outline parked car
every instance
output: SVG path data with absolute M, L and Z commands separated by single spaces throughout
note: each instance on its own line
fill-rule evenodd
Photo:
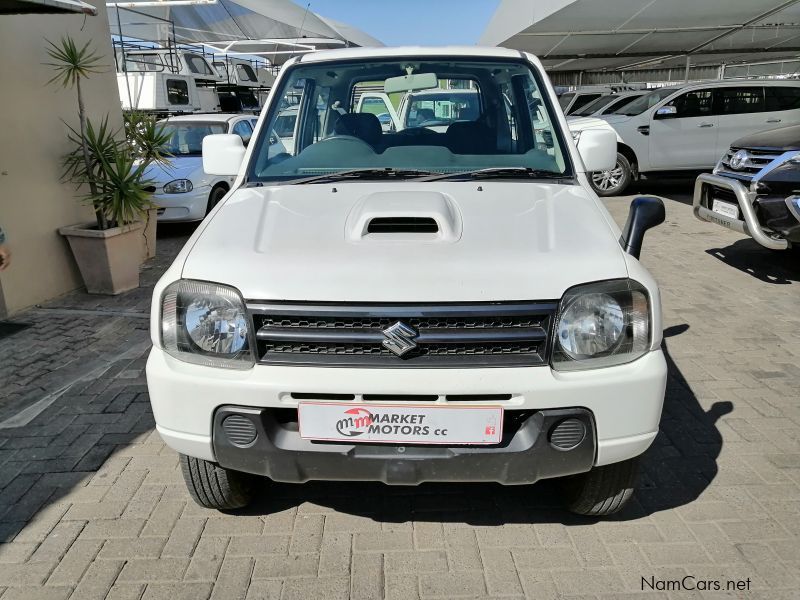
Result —
M 570 115 L 602 97 L 615 93 L 610 87 L 596 86 L 590 87 L 580 88 L 574 91 L 562 93 L 559 97 L 559 103 L 565 115 Z
M 251 115 L 221 114 L 198 114 L 172 117 L 161 122 L 166 132 L 171 135 L 167 150 L 172 156 L 168 165 L 157 163 L 150 166 L 145 175 L 156 186 L 152 201 L 158 206 L 158 222 L 182 222 L 202 220 L 225 195 L 229 190 L 234 180 L 233 176 L 212 176 L 204 172 L 202 162 L 202 143 L 205 136 L 213 134 L 237 134 L 245 144 L 250 140 L 257 118 Z
M 147 365 L 148 387 L 159 434 L 178 453 L 189 492 L 201 506 L 223 509 L 245 506 L 254 495 L 253 477 L 264 476 L 283 483 L 313 480 L 372 480 L 409 485 L 430 481 L 485 481 L 524 485 L 545 478 L 561 478 L 566 505 L 581 514 L 604 515 L 619 511 L 634 491 L 638 459 L 657 436 L 667 376 L 658 285 L 637 259 L 645 230 L 663 221 L 665 208 L 659 199 L 637 198 L 622 232 L 587 183 L 586 172 L 609 168 L 616 159 L 616 135 L 605 130 L 586 131 L 575 146 L 541 63 L 533 56 L 503 49 L 416 48 L 356 48 L 300 55 L 285 63 L 249 147 L 236 135 L 211 135 L 203 140 L 204 170 L 221 177 L 236 176 L 236 182 L 155 287 L 152 308 L 152 348 Z M 472 94 L 493 118 L 463 112 L 441 133 L 424 126 L 384 133 L 376 115 L 356 112 L 352 91 L 368 66 L 370 82 L 381 82 L 385 94 L 439 89 L 441 80 L 453 86 L 480 85 Z M 275 155 L 268 135 L 296 90 L 301 92 L 292 151 Z M 533 119 L 548 130 L 552 148 L 539 148 Z
M 567 120 L 569 121 L 579 117 L 597 117 L 607 114 L 611 114 L 623 108 L 629 104 L 634 100 L 648 93 L 646 90 L 641 90 L 609 95 L 605 95 L 600 97 L 578 110 L 572 112 Z
M 753 237 L 762 246 L 774 250 L 800 250 L 800 124 L 747 136 L 735 141 L 717 164 L 712 174 L 704 174 L 697 178 L 693 203 L 695 216 L 701 220 L 714 223 Z
M 720 155 L 725 152 L 734 140 L 744 135 L 800 121 L 800 83 L 793 81 L 771 81 L 743 80 L 705 82 L 689 85 L 661 88 L 632 102 L 615 114 L 603 116 L 601 125 L 596 119 L 587 123 L 577 120 L 570 122 L 569 127 L 578 138 L 586 129 L 611 128 L 618 135 L 618 158 L 616 167 L 608 172 L 592 174 L 592 186 L 600 196 L 620 195 L 637 175 L 681 171 L 700 171 L 712 169 Z

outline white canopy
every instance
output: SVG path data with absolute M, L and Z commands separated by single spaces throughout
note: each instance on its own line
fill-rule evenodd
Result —
M 117 10 L 109 9 L 109 20 L 112 34 L 152 41 L 165 40 L 174 36 L 178 43 L 201 43 L 229 53 L 258 54 L 279 65 L 293 55 L 318 49 L 348 46 L 383 45 L 367 34 L 347 25 L 323 18 L 289 0 L 218 0 L 215 4 L 176 5 L 164 7 L 142 7 L 131 10 L 119 9 L 119 23 Z M 153 17 L 149 21 L 145 15 Z
M 78 0 L 3 0 L 0 4 L 0 14 L 47 14 L 80 13 L 94 16 L 98 13 L 94 6 Z
M 481 38 L 481 44 L 509 47 L 537 54 L 550 71 L 629 70 L 639 68 L 664 68 L 684 65 L 688 54 L 692 65 L 716 65 L 796 58 L 800 50 L 800 0 L 503 0 Z

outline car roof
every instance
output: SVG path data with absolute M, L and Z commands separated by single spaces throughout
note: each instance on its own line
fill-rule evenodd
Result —
M 523 56 L 520 51 L 497 47 L 459 46 L 399 46 L 401 47 L 369 48 L 354 48 L 326 50 L 304 54 L 298 60 L 303 63 L 310 63 L 337 60 L 362 59 L 376 59 L 400 57 L 413 57 L 419 59 L 446 57 L 461 57 L 466 58 L 477 57 L 510 58 L 519 58 Z
M 200 113 L 194 114 L 173 116 L 166 119 L 164 121 L 177 122 L 183 121 L 194 122 L 224 122 L 226 123 L 237 117 L 258 119 L 257 115 L 226 113 Z

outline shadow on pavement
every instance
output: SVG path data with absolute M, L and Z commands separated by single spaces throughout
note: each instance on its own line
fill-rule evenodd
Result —
M 706 250 L 707 253 L 724 263 L 766 283 L 784 285 L 800 282 L 800 253 L 789 251 L 771 251 L 761 246 L 749 237 L 738 241 L 724 248 L 713 248 Z

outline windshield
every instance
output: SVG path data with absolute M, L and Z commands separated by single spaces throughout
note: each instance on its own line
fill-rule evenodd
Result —
M 404 123 L 405 127 L 417 127 L 446 126 L 458 121 L 476 121 L 481 115 L 479 92 L 478 91 L 465 93 L 450 93 L 444 92 L 414 94 L 409 96 L 405 112 Z
M 589 116 L 595 113 L 609 104 L 617 100 L 618 96 L 603 96 L 591 102 L 579 110 L 571 113 L 573 116 Z
M 638 115 L 651 108 L 669 96 L 676 92 L 678 88 L 671 87 L 669 88 L 662 88 L 640 97 L 608 114 L 618 114 L 630 116 Z
M 166 152 L 175 156 L 202 156 L 202 141 L 205 136 L 213 134 L 221 134 L 226 133 L 226 125 L 223 123 L 201 122 L 167 121 L 163 123 L 163 132 L 171 137 L 165 148 Z
M 504 171 L 509 177 L 553 174 L 554 178 L 573 174 L 564 149 L 563 136 L 555 123 L 547 95 L 543 94 L 540 77 L 523 61 L 447 59 L 395 59 L 297 64 L 283 74 L 271 102 L 249 166 L 248 182 L 280 182 L 361 170 L 357 180 L 376 179 L 388 169 L 398 173 L 459 174 L 488 169 L 513 168 L 518 171 Z M 398 128 L 381 126 L 388 116 L 357 110 L 364 89 L 379 90 L 403 116 Z M 283 145 L 269 144 L 264 133 L 274 131 L 282 138 Z M 450 89 L 468 84 L 470 89 Z
M 575 95 L 574 93 L 563 93 L 559 98 L 559 103 L 562 109 L 566 109 L 569 105 Z

